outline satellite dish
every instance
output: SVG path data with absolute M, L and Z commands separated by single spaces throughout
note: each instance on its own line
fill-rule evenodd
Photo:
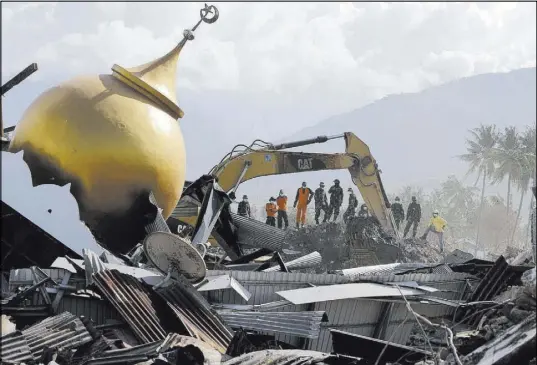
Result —
M 171 278 L 178 280 L 178 274 L 182 274 L 186 279 L 193 283 L 197 283 L 201 281 L 205 278 L 207 270 L 203 259 L 198 250 L 189 243 L 178 236 L 167 232 L 153 232 L 145 238 L 143 245 L 146 255 L 153 266 L 167 276 L 171 267 Z

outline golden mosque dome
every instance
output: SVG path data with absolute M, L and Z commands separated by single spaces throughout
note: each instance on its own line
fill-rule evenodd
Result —
M 114 64 L 111 74 L 75 77 L 45 91 L 29 106 L 16 126 L 9 152 L 24 151 L 24 158 L 31 170 L 34 185 L 49 183 L 63 184 L 69 182 L 73 184 L 71 190 L 79 205 L 81 218 L 90 228 L 98 226 L 103 219 L 112 220 L 129 214 L 136 199 L 152 191 L 164 217 L 168 218 L 181 196 L 185 180 L 186 160 L 184 141 L 178 119 L 184 115 L 176 103 L 176 80 L 177 64 L 180 53 L 186 43 L 194 38 L 193 32 L 202 22 L 213 23 L 218 16 L 217 8 L 207 6 L 200 11 L 201 19 L 192 30 L 186 30 L 182 41 L 166 55 L 146 64 L 127 69 Z M 213 18 L 208 18 L 211 8 L 214 12 Z

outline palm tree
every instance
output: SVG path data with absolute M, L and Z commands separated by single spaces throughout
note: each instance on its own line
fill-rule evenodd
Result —
M 480 204 L 477 226 L 476 240 L 475 245 L 478 248 L 480 231 L 480 224 L 482 213 L 485 194 L 486 180 L 490 178 L 493 174 L 495 169 L 494 162 L 492 158 L 493 150 L 499 139 L 499 134 L 496 130 L 496 125 L 480 125 L 480 127 L 470 130 L 471 138 L 466 140 L 467 148 L 467 153 L 459 156 L 461 160 L 468 162 L 470 166 L 466 175 L 477 172 L 478 176 L 475 185 L 482 176 L 482 184 Z
M 507 214 L 510 214 L 511 200 L 511 191 L 512 183 L 516 183 L 522 179 L 524 174 L 524 170 L 527 163 L 525 154 L 523 148 L 521 137 L 515 127 L 511 126 L 505 128 L 505 130 L 498 142 L 498 147 L 493 149 L 493 160 L 497 165 L 494 175 L 494 183 L 498 183 L 502 181 L 507 177 L 507 201 L 506 199 Z
M 447 198 L 449 207 L 457 210 L 458 211 L 467 211 L 472 208 L 476 192 L 480 189 L 470 186 L 464 186 L 454 175 L 450 175 L 446 181 L 442 183 L 442 190 Z
M 517 188 L 521 193 L 515 224 L 512 231 L 510 242 L 513 242 L 520 216 L 525 195 L 529 188 L 531 180 L 535 181 L 535 164 L 536 160 L 535 155 L 536 151 L 536 130 L 535 127 L 529 128 L 520 136 L 521 149 L 518 161 L 521 165 L 520 175 L 515 182 Z

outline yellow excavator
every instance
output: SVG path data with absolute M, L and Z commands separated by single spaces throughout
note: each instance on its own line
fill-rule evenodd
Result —
M 320 136 L 315 138 L 275 145 L 259 140 L 254 141 L 250 146 L 238 145 L 219 162 L 209 173 L 217 182 L 222 191 L 226 193 L 234 200 L 235 192 L 240 184 L 246 181 L 263 176 L 326 170 L 348 169 L 352 180 L 360 192 L 372 216 L 381 229 L 385 236 L 395 239 L 399 238 L 386 194 L 384 190 L 377 163 L 366 144 L 350 131 L 340 135 L 330 136 Z M 171 216 L 179 221 L 192 227 L 196 224 L 201 208 L 201 200 L 191 199 L 191 194 L 184 193 Z M 289 149 L 323 142 L 343 138 L 345 142 L 345 153 L 310 153 L 285 151 Z M 223 239 L 217 233 L 218 225 L 209 240 L 212 244 L 218 242 L 222 247 L 230 246 L 229 242 L 223 244 Z M 244 219 L 235 215 L 235 219 Z

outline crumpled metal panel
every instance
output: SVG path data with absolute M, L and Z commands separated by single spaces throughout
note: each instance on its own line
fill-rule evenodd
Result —
M 317 338 L 319 334 L 321 322 L 329 321 L 325 312 L 321 311 L 287 312 L 262 312 L 240 311 L 230 311 L 222 310 L 217 312 L 230 327 L 247 329 L 257 331 L 284 333 L 307 338 Z
M 122 364 L 131 364 L 138 363 L 149 360 L 151 358 L 156 356 L 157 350 L 162 344 L 163 340 L 161 340 L 152 342 L 123 349 L 108 350 L 100 353 L 85 363 L 88 365 Z
M 474 363 L 478 365 L 527 364 L 531 359 L 535 357 L 536 325 L 536 315 L 533 313 L 518 324 L 513 326 L 498 336 L 492 341 L 488 342 L 461 359 L 465 363 Z M 479 359 L 476 363 L 474 359 Z
M 19 363 L 22 362 L 26 362 L 34 359 L 31 351 L 25 338 L 20 331 L 16 331 L 9 334 L 5 335 L 0 338 L 0 356 L 2 360 L 7 361 Z
M 220 276 L 212 277 L 207 277 L 207 282 L 196 289 L 200 292 L 216 290 L 228 289 L 232 289 L 243 298 L 246 302 L 250 299 L 251 295 L 238 281 L 229 275 L 224 275 Z
M 413 272 L 414 271 L 421 271 L 425 269 L 430 269 L 433 273 L 444 274 L 453 272 L 447 265 L 441 264 L 409 263 L 391 263 L 382 265 L 366 266 L 341 270 L 336 272 L 342 275 L 353 278 L 362 275 L 389 275 L 393 274 L 395 275 Z
M 440 297 L 452 300 L 461 300 L 467 285 L 465 281 L 476 282 L 477 278 L 471 275 L 462 273 L 454 273 L 447 275 L 427 274 L 417 273 L 397 275 L 368 275 L 353 279 L 338 275 L 328 274 L 295 273 L 273 272 L 209 271 L 209 275 L 220 275 L 229 274 L 241 283 L 252 295 L 250 302 L 254 309 L 258 310 L 260 305 L 267 303 L 282 301 L 276 292 L 280 291 L 311 287 L 310 283 L 316 286 L 348 283 L 365 281 L 382 283 L 387 282 L 403 282 L 414 281 L 424 285 L 431 286 L 441 291 L 434 293 L 435 297 Z M 349 299 L 328 302 L 316 303 L 312 309 L 305 305 L 282 305 L 274 310 L 285 311 L 304 311 L 308 310 L 326 311 L 330 322 L 321 324 L 321 331 L 318 339 L 306 339 L 308 349 L 327 352 L 332 351 L 332 339 L 328 328 L 335 328 L 349 332 L 371 337 L 379 319 L 383 302 L 368 300 Z M 404 304 L 396 304 L 388 322 L 387 333 L 396 332 L 391 341 L 397 343 L 406 344 L 414 325 L 412 320 L 408 320 L 405 325 L 399 326 L 408 312 Z M 412 304 L 413 308 L 419 313 L 429 318 L 439 318 L 453 315 L 453 308 L 445 305 L 417 304 Z M 215 291 L 206 293 L 212 303 L 243 305 L 243 299 L 235 293 L 230 291 L 222 292 Z M 295 336 L 279 333 L 275 339 L 299 346 L 302 340 Z
M 22 333 L 26 340 L 36 361 L 42 354 L 45 347 L 66 349 L 75 348 L 91 341 L 92 337 L 80 319 L 76 316 L 68 312 L 64 312 L 56 316 L 50 317 L 22 331 Z
M 357 335 L 337 330 L 331 330 L 334 352 L 339 354 L 362 358 L 370 362 L 378 361 L 380 364 L 400 362 L 398 360 L 404 358 L 406 363 L 416 363 L 425 358 L 434 356 L 431 352 L 394 343 L 387 341 L 375 339 L 370 337 Z
M 349 283 L 345 284 L 305 288 L 277 292 L 278 295 L 294 304 L 303 304 L 350 299 L 364 298 L 389 297 L 414 296 L 424 295 L 428 293 L 422 290 L 404 287 L 396 288 L 390 285 L 385 285 L 377 283 Z
M 103 263 L 100 259 L 98 255 L 92 251 L 88 249 L 82 249 L 83 257 L 85 274 L 86 280 L 86 285 L 89 286 L 94 283 L 93 282 L 92 274 L 100 271 L 107 270 Z
M 226 350 L 233 337 L 233 332 L 210 306 L 203 296 L 186 280 L 174 280 L 169 286 L 156 289 L 156 291 L 166 302 L 190 333 L 192 337 L 198 338 L 210 344 L 221 353 L 225 353 Z
M 321 264 L 322 258 L 319 252 L 315 251 L 308 254 L 298 258 L 285 263 L 285 266 L 290 270 L 294 270 L 303 268 L 307 268 L 314 267 Z M 281 267 L 278 265 L 266 269 L 262 272 L 274 272 L 281 271 Z
M 99 289 L 122 316 L 132 329 L 138 339 L 143 343 L 148 343 L 164 339 L 166 334 L 162 326 L 151 301 L 149 291 L 138 281 L 133 277 L 123 274 L 116 270 L 104 270 L 93 274 L 93 280 Z
M 221 365 L 222 354 L 217 351 L 206 343 L 198 339 L 191 337 L 187 336 L 183 336 L 175 333 L 170 333 L 162 343 L 157 350 L 158 353 L 163 353 L 178 347 L 182 348 L 191 345 L 198 348 L 203 352 L 204 360 L 204 365 Z
M 463 251 L 456 249 L 453 251 L 444 258 L 444 263 L 449 264 L 457 264 L 466 262 L 473 259 L 475 257 L 471 254 Z
M 192 344 L 203 352 L 205 365 L 220 365 L 222 356 L 214 349 L 209 345 L 195 338 L 184 336 L 174 333 L 169 333 L 165 339 L 145 344 L 122 349 L 107 350 L 97 354 L 85 363 L 88 365 L 126 364 L 133 364 L 142 362 L 156 357 L 161 354 L 176 348 L 181 348 Z
M 486 301 L 491 300 L 502 291 L 507 286 L 509 282 L 515 275 L 514 271 L 509 270 L 509 265 L 503 256 L 500 256 L 489 270 L 469 298 L 469 302 Z M 481 316 L 472 315 L 479 310 L 476 306 L 471 306 L 466 309 L 459 312 L 459 318 L 463 318 L 461 321 L 470 325 L 477 325 Z
M 252 218 L 244 217 L 235 213 L 231 213 L 233 223 L 237 226 L 238 244 L 259 248 L 266 248 L 275 251 L 281 251 L 284 243 L 290 235 L 289 231 L 279 229 L 271 226 Z
M 261 365 L 265 364 L 276 365 L 292 365 L 323 364 L 323 361 L 331 356 L 328 354 L 314 351 L 302 350 L 262 350 L 264 351 L 259 351 L 248 353 L 232 359 L 223 363 L 223 365 Z

